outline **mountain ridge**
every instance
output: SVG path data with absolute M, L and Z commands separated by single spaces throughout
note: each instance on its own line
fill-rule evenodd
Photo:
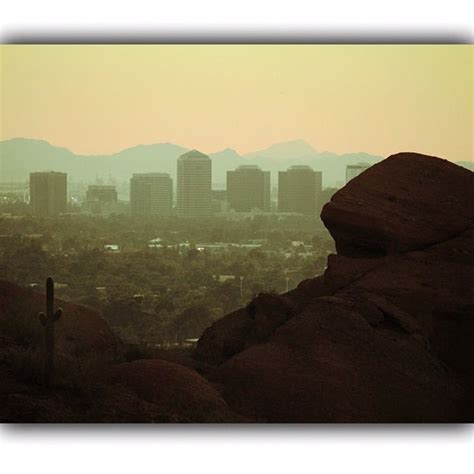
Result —
M 17 137 L 11 139 L 0 141 L 0 182 L 26 181 L 31 171 L 53 170 L 67 172 L 73 181 L 93 181 L 98 177 L 112 177 L 119 181 L 127 181 L 134 173 L 167 172 L 176 181 L 176 159 L 190 149 L 168 142 L 135 145 L 109 154 L 84 154 L 76 153 L 67 148 L 54 145 L 44 139 Z M 219 151 L 208 153 L 212 161 L 213 184 L 221 189 L 225 184 L 227 171 L 232 170 L 243 164 L 255 164 L 272 173 L 272 187 L 277 184 L 278 172 L 286 170 L 290 166 L 296 164 L 309 165 L 323 174 L 323 187 L 341 187 L 345 182 L 345 169 L 347 165 L 362 162 L 374 164 L 383 160 L 382 156 L 361 152 L 339 154 L 328 151 L 319 151 L 304 140 L 298 139 L 276 143 L 255 152 L 240 154 L 233 148 L 227 147 Z M 460 161 L 460 165 L 472 170 L 472 164 Z

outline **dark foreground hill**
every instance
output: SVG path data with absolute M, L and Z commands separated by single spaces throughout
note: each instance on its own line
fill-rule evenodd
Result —
M 162 360 L 138 360 L 126 362 L 124 346 L 113 334 L 98 313 L 91 309 L 57 300 L 56 305 L 64 308 L 63 317 L 57 323 L 56 381 L 55 387 L 48 389 L 42 386 L 42 333 L 37 313 L 44 308 L 44 296 L 31 290 L 27 290 L 5 281 L 0 282 L 0 421 L 5 422 L 231 422 L 243 420 L 230 410 L 218 391 L 204 378 L 192 369 L 176 363 Z
M 158 354 L 156 359 L 125 361 L 123 347 L 96 312 L 80 306 L 65 304 L 63 319 L 58 324 L 58 371 L 56 388 L 47 390 L 39 383 L 41 347 L 37 311 L 44 309 L 42 295 L 0 281 L 0 419 L 6 421 L 220 422 L 258 421 L 266 422 L 474 422 L 474 173 L 443 160 L 407 152 L 392 156 L 369 169 L 333 196 L 322 212 L 323 221 L 335 239 L 338 255 L 330 255 L 324 275 L 301 282 L 298 288 L 284 295 L 261 294 L 247 306 L 221 319 L 205 331 L 192 358 Z

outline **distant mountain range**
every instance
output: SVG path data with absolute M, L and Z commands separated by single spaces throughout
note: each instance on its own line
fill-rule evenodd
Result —
M 120 181 L 128 180 L 133 173 L 156 172 L 168 172 L 176 181 L 176 159 L 189 149 L 170 143 L 163 143 L 135 146 L 110 155 L 79 155 L 65 148 L 57 147 L 43 140 L 16 138 L 0 142 L 0 182 L 10 182 L 27 180 L 31 171 L 53 170 L 67 172 L 69 179 L 74 181 L 94 182 L 98 177 L 106 181 L 110 178 Z M 272 145 L 266 149 L 243 155 L 239 155 L 235 150 L 228 148 L 209 155 L 212 160 L 213 183 L 216 188 L 225 187 L 227 170 L 232 170 L 242 164 L 258 164 L 262 169 L 272 171 L 272 183 L 277 184 L 277 172 L 295 164 L 306 164 L 323 173 L 323 187 L 329 187 L 344 184 L 346 165 L 361 162 L 374 163 L 381 161 L 383 157 L 360 152 L 339 155 L 329 152 L 319 152 L 303 140 L 295 140 Z M 464 166 L 472 168 L 472 163 L 464 162 Z

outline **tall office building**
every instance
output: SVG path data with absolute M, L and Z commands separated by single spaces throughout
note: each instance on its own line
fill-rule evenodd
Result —
M 212 206 L 211 187 L 212 166 L 211 159 L 206 155 L 196 150 L 192 150 L 179 157 L 177 161 L 177 211 L 180 216 L 195 217 L 210 215 Z
M 367 163 L 357 163 L 359 164 L 347 165 L 346 170 L 346 184 L 352 179 L 359 175 L 370 167 L 371 165 Z
M 278 183 L 278 208 L 279 212 L 293 212 L 308 215 L 316 215 L 318 211 L 319 205 L 318 201 L 321 199 L 322 183 L 322 173 L 319 171 L 314 171 L 310 166 L 304 165 L 296 165 L 291 167 L 286 171 L 280 171 Z
M 259 166 L 255 165 L 242 165 L 233 171 L 227 171 L 227 197 L 230 208 L 238 212 L 249 212 L 256 209 L 266 211 L 270 211 L 270 172 L 261 170 Z
M 172 207 L 173 184 L 170 175 L 166 173 L 145 173 L 143 174 L 134 174 L 130 181 L 130 206 L 132 215 L 165 215 L 171 213 Z
M 34 172 L 30 173 L 30 205 L 33 213 L 39 216 L 54 216 L 66 211 L 67 207 L 67 173 L 48 171 L 50 172 Z

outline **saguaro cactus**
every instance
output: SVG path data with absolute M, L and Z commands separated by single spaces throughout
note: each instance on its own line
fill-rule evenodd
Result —
M 46 316 L 43 312 L 39 313 L 39 319 L 44 328 L 44 382 L 46 386 L 51 386 L 54 382 L 54 366 L 55 344 L 55 324 L 60 318 L 62 314 L 62 308 L 58 308 L 56 312 L 54 312 L 54 283 L 52 278 L 48 276 L 46 283 Z

